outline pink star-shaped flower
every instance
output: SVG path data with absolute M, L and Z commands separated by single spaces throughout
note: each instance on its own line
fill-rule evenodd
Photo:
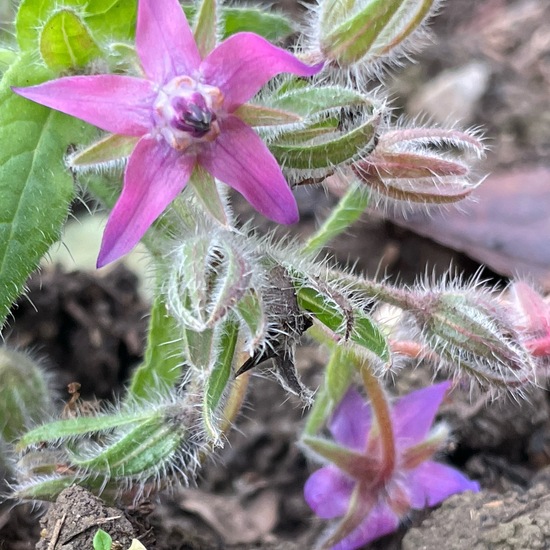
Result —
M 409 394 L 399 399 L 391 409 L 393 456 L 384 458 L 380 429 L 373 420 L 373 411 L 357 391 L 350 389 L 337 408 L 328 426 L 336 444 L 319 440 L 305 441 L 309 446 L 326 457 L 330 456 L 332 463 L 313 473 L 306 483 L 304 491 L 306 501 L 319 517 L 328 519 L 344 517 L 327 542 L 333 550 L 353 550 L 396 530 L 402 517 L 412 509 L 420 509 L 438 504 L 451 495 L 467 490 L 478 491 L 479 485 L 451 467 L 432 461 L 432 457 L 446 437 L 446 433 L 428 433 L 450 384 L 445 382 Z
M 290 224 L 298 220 L 297 205 L 278 164 L 258 135 L 235 114 L 236 109 L 255 95 L 268 80 L 283 72 L 307 77 L 317 73 L 323 66 L 310 66 L 253 33 L 239 33 L 228 38 L 202 59 L 187 20 L 177 0 L 139 0 L 136 36 L 136 46 L 145 78 L 114 75 L 79 76 L 62 78 L 29 88 L 14 88 L 14 92 L 38 103 L 74 116 L 114 134 L 140 137 L 126 167 L 123 190 L 108 220 L 97 264 L 99 268 L 130 251 L 167 206 L 184 188 L 197 164 L 213 176 L 240 192 L 258 211 L 276 222 Z

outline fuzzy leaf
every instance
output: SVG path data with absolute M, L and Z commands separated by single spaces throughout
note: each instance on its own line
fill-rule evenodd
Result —
M 222 328 L 219 347 L 219 354 L 208 378 L 206 386 L 205 397 L 203 404 L 203 416 L 206 427 L 211 437 L 215 440 L 219 439 L 220 430 L 216 425 L 216 414 L 228 384 L 231 375 L 239 331 L 237 322 L 232 321 L 227 321 Z
M 167 312 L 165 302 L 157 297 L 152 308 L 144 362 L 134 371 L 131 381 L 128 397 L 133 398 L 147 398 L 154 391 L 166 391 L 173 387 L 180 377 L 182 372 L 183 352 L 181 340 L 181 331 L 174 318 Z
M 137 0 L 22 0 L 16 18 L 16 33 L 18 44 L 23 52 L 35 52 L 39 50 L 40 37 L 46 24 L 58 11 L 67 8 L 80 16 L 82 23 L 86 28 L 86 32 L 95 40 L 112 42 L 118 40 L 125 41 L 130 40 L 134 37 L 137 8 Z
M 73 11 L 64 9 L 56 12 L 48 19 L 40 35 L 40 55 L 45 64 L 51 69 L 60 71 L 72 68 L 82 67 L 93 59 L 100 56 L 100 51 L 81 19 Z
M 112 546 L 112 539 L 110 535 L 106 532 L 99 528 L 94 536 L 93 541 L 93 550 L 111 550 Z
M 0 213 L 0 325 L 4 321 L 12 303 L 22 291 L 27 277 L 36 267 L 50 245 L 57 241 L 74 193 L 72 176 L 64 165 L 63 158 L 70 144 L 88 139 L 96 131 L 82 121 L 45 108 L 14 94 L 9 87 L 13 85 L 28 85 L 47 79 L 51 73 L 39 69 L 34 61 L 24 56 L 6 72 L 0 84 L 0 101 L 2 105 L 0 116 Z
M 368 316 L 358 309 L 354 309 L 344 313 L 343 309 L 337 305 L 332 298 L 323 294 L 318 290 L 310 286 L 303 286 L 297 289 L 297 297 L 300 307 L 311 313 L 316 319 L 332 331 L 334 338 L 339 341 L 348 339 L 359 346 L 372 352 L 385 362 L 389 361 L 390 356 L 388 344 L 383 334 Z
M 6 71 L 12 63 L 16 62 L 18 57 L 16 52 L 6 47 L 0 47 L 0 72 Z

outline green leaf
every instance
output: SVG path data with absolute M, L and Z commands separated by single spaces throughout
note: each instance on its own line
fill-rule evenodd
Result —
M 64 9 L 56 12 L 49 18 L 40 35 L 40 55 L 47 66 L 55 70 L 60 71 L 71 68 L 81 67 L 100 55 L 100 51 L 81 19 L 72 11 Z
M 210 374 L 207 381 L 204 401 L 203 402 L 203 417 L 208 431 L 211 437 L 216 441 L 219 437 L 219 430 L 216 425 L 216 413 L 228 384 L 232 370 L 239 330 L 237 322 L 229 321 L 223 325 L 220 341 L 219 354 Z
M 128 394 L 129 399 L 140 398 L 146 399 L 153 392 L 163 392 L 168 390 L 176 384 L 182 374 L 183 348 L 181 330 L 174 319 L 167 311 L 165 303 L 161 298 L 157 297 L 154 302 L 152 307 L 144 362 L 137 368 L 132 377 Z
M 320 322 L 332 331 L 335 338 L 345 341 L 349 340 L 362 348 L 369 350 L 385 362 L 389 361 L 390 357 L 389 347 L 384 336 L 375 323 L 364 313 L 358 309 L 346 311 L 335 303 L 334 298 L 311 286 L 304 286 L 297 289 L 297 297 L 299 306 L 309 312 Z
M 93 550 L 111 550 L 112 546 L 112 539 L 110 535 L 106 532 L 99 528 L 94 536 L 93 541 Z
M 31 56 L 25 56 L 10 67 L 0 82 L 0 101 L 2 108 L 0 115 L 0 226 L 0 325 L 4 322 L 12 303 L 23 290 L 26 279 L 35 268 L 52 243 L 57 241 L 71 201 L 74 195 L 73 178 L 64 165 L 63 159 L 70 145 L 90 139 L 95 130 L 83 122 L 38 105 L 14 94 L 10 87 L 14 85 L 27 85 L 46 80 L 51 73 L 39 69 Z

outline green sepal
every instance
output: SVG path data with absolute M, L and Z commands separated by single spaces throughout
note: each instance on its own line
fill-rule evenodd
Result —
M 303 117 L 293 112 L 277 108 L 253 104 L 243 104 L 233 113 L 248 125 L 253 127 L 264 126 L 271 126 L 295 124 L 299 123 L 303 121 Z
M 193 26 L 194 30 L 194 37 L 201 57 L 205 58 L 216 46 L 218 20 L 218 6 L 216 0 L 202 0 L 198 9 Z
M 260 296 L 253 290 L 249 290 L 236 304 L 235 309 L 243 323 L 249 336 L 246 346 L 246 350 L 251 356 L 263 342 L 266 335 L 267 327 L 267 321 L 262 302 Z
M 19 296 L 30 273 L 37 267 L 39 262 L 50 246 L 59 239 L 61 228 L 67 216 L 70 203 L 74 195 L 73 177 L 65 167 L 63 159 L 68 149 L 72 144 L 89 139 L 97 131 L 82 121 L 40 106 L 13 93 L 10 86 L 34 84 L 48 79 L 52 73 L 36 66 L 31 56 L 23 56 L 5 73 L 0 84 L 0 101 L 2 105 L 0 116 L 0 204 L 0 325 L 4 322 L 12 302 Z
M 338 235 L 347 230 L 353 223 L 357 221 L 364 212 L 368 205 L 369 199 L 369 191 L 365 186 L 359 185 L 351 185 L 344 196 L 341 198 L 336 206 L 332 211 L 329 217 L 322 225 L 308 240 L 305 245 L 304 250 L 307 253 L 314 253 L 320 250 Z
M 302 117 L 311 117 L 320 113 L 328 112 L 337 112 L 341 109 L 357 107 L 367 108 L 372 111 L 374 107 L 373 101 L 367 96 L 353 89 L 340 86 L 309 86 L 302 81 L 290 79 L 282 84 L 273 94 L 266 99 L 270 107 L 294 113 Z
M 346 347 L 333 345 L 330 358 L 326 366 L 322 386 L 315 396 L 315 401 L 311 409 L 308 414 L 307 421 L 304 430 L 304 434 L 312 436 L 319 432 L 342 399 L 352 382 L 353 375 L 355 372 L 355 365 L 350 352 Z
M 133 426 L 129 431 L 114 442 L 103 448 L 96 456 L 88 457 L 88 453 L 81 453 L 77 450 L 68 450 L 71 465 L 84 469 L 90 475 L 103 475 L 115 478 L 138 476 L 144 477 L 151 472 L 158 471 L 161 464 L 169 462 L 182 444 L 184 426 L 175 427 L 170 420 L 160 413 Z
M 0 73 L 5 72 L 13 63 L 17 61 L 18 57 L 18 53 L 7 47 L 0 47 Z
M 33 480 L 32 482 L 16 489 L 13 494 L 13 498 L 23 500 L 31 500 L 35 501 L 42 500 L 52 500 L 65 489 L 81 481 L 76 475 L 68 475 L 66 476 L 58 476 Z
M 279 163 L 287 169 L 310 170 L 335 166 L 354 159 L 372 145 L 380 117 L 375 116 L 369 119 L 357 127 L 345 133 L 336 133 L 332 139 L 326 139 L 319 143 L 317 140 L 301 141 L 291 144 L 275 141 L 267 145 Z M 288 139 L 288 135 L 284 135 L 285 141 Z
M 189 181 L 189 185 L 193 188 L 195 194 L 206 211 L 222 226 L 229 227 L 229 223 L 227 215 L 225 202 L 222 198 L 217 184 L 215 178 L 200 166 L 198 164 L 194 170 Z
M 238 323 L 232 320 L 228 320 L 221 328 L 221 334 L 219 344 L 219 353 L 208 377 L 203 404 L 203 417 L 206 428 L 211 438 L 215 441 L 219 439 L 220 435 L 220 430 L 217 424 L 217 413 L 224 395 L 228 386 L 232 371 L 239 331 Z
M 120 135 L 117 134 L 113 135 L 109 135 L 90 145 L 84 149 L 73 154 L 69 157 L 68 162 L 71 167 L 76 169 L 91 168 L 98 167 L 122 160 L 129 157 L 139 140 L 139 137 Z
M 388 362 L 390 358 L 389 347 L 385 337 L 374 322 L 363 312 L 359 309 L 346 311 L 335 302 L 334 298 L 323 293 L 318 289 L 305 284 L 297 288 L 297 298 L 299 306 L 310 313 L 321 323 L 330 330 L 335 340 L 343 342 L 349 341 L 373 353 L 383 361 Z
M 99 57 L 101 52 L 82 20 L 72 11 L 72 10 L 62 9 L 54 13 L 47 21 L 40 34 L 39 45 L 41 58 L 48 67 L 59 72 L 68 69 L 82 67 L 95 58 Z
M 153 391 L 166 392 L 176 384 L 181 377 L 183 360 L 183 350 L 181 330 L 174 319 L 167 311 L 165 302 L 158 296 L 153 304 L 149 326 L 144 362 L 136 369 L 132 376 L 127 399 L 147 399 Z
M 196 331 L 186 327 L 183 332 L 184 353 L 187 361 L 194 367 L 201 370 L 206 370 L 210 367 L 214 354 L 215 339 L 214 341 L 215 332 L 214 329 L 207 329 L 200 331 Z
M 21 451 L 32 445 L 39 445 L 45 443 L 49 443 L 63 439 L 70 439 L 123 427 L 133 424 L 145 422 L 150 416 L 150 412 L 144 412 L 118 413 L 115 415 L 103 414 L 96 416 L 84 416 L 54 421 L 37 427 L 25 433 L 20 439 L 17 444 L 17 449 Z

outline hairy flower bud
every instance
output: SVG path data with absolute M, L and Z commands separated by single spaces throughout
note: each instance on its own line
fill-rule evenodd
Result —
M 315 30 L 319 37 L 319 46 L 324 58 L 342 67 L 349 67 L 360 62 L 373 66 L 392 55 L 398 55 L 406 49 L 410 38 L 434 12 L 439 4 L 439 0 L 325 0 L 321 4 Z
M 480 139 L 472 132 L 464 132 L 453 129 L 423 128 L 403 128 L 383 133 L 379 138 L 375 149 L 367 156 L 353 165 L 353 171 L 360 181 L 381 197 L 410 203 L 439 204 L 454 203 L 467 197 L 477 186 L 479 181 L 473 180 L 470 165 L 473 158 L 484 156 L 484 146 Z
M 426 292 L 423 297 L 416 299 L 415 307 L 409 311 L 421 326 L 427 346 L 449 365 L 455 365 L 483 383 L 505 387 L 511 389 L 535 382 L 535 366 L 530 353 L 522 344 L 522 337 L 505 307 L 490 295 L 475 289 L 468 290 L 452 290 L 436 292 Z

